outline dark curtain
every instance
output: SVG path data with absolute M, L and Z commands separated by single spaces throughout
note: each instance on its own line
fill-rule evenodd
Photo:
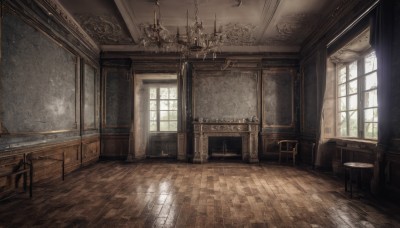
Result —
M 392 10 L 393 8 L 393 0 L 382 0 L 375 10 L 374 15 L 371 19 L 371 44 L 374 48 L 376 52 L 378 64 L 378 103 L 379 107 L 378 112 L 379 119 L 378 126 L 378 146 L 384 150 L 388 145 L 390 141 L 391 128 L 390 119 L 390 105 L 391 63 L 392 26 L 393 20 Z
M 393 0 L 381 0 L 374 13 L 373 17 L 371 17 L 371 46 L 373 46 L 376 52 L 378 64 L 378 112 L 378 145 L 377 149 L 374 173 L 374 178 L 371 183 L 372 191 L 375 192 L 380 192 L 385 179 L 384 174 L 385 165 L 384 160 L 384 156 L 387 151 L 391 137 L 391 112 L 390 108 L 391 84 L 391 67 L 392 61 L 391 57 L 392 53 L 392 36 L 393 16 L 392 12 L 393 8 Z
M 324 128 L 325 124 L 324 123 L 325 119 L 324 110 L 324 106 L 326 86 L 327 74 L 326 76 L 327 68 L 326 70 L 327 49 L 322 47 L 321 47 L 317 53 L 316 57 L 317 59 L 316 71 L 317 81 L 317 120 L 319 120 L 319 123 L 317 123 L 316 132 L 316 151 L 317 151 L 314 165 L 322 167 L 331 165 L 329 163 L 332 158 L 328 155 L 328 151 L 325 147 L 326 141 L 324 135 Z

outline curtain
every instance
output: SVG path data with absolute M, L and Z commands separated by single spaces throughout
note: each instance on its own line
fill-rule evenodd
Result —
M 374 15 L 371 19 L 371 44 L 374 48 L 376 52 L 378 64 L 378 106 L 379 104 L 378 115 L 379 119 L 378 126 L 378 145 L 385 148 L 389 144 L 390 136 L 390 97 L 391 55 L 392 19 L 392 1 L 388 0 L 382 0 L 380 4 L 378 5 Z
M 391 88 L 391 53 L 393 18 L 392 12 L 394 8 L 392 0 L 382 0 L 375 10 L 374 15 L 371 19 L 371 44 L 374 48 L 376 52 L 378 64 L 378 107 L 378 145 L 377 149 L 374 176 L 371 185 L 373 192 L 379 192 L 379 186 L 383 186 L 382 183 L 384 179 L 384 167 L 383 163 L 384 155 L 389 145 L 391 137 L 391 109 L 390 104 Z

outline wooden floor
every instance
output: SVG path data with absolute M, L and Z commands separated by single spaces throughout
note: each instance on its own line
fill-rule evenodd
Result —
M 58 180 L 35 186 L 33 199 L 29 199 L 26 193 L 0 203 L 0 226 L 9 227 L 33 226 L 48 227 L 216 227 L 400 227 L 400 208 L 388 202 L 380 202 L 369 197 L 351 199 L 344 191 L 344 184 L 338 179 L 327 175 L 289 166 L 281 166 L 274 164 L 249 164 L 216 162 L 200 165 L 170 162 L 152 162 L 129 164 L 119 162 L 101 162 L 68 175 L 64 182 Z

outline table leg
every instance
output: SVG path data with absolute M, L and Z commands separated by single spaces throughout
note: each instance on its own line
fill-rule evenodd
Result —
M 347 173 L 347 169 L 346 166 L 344 170 L 345 172 L 345 192 L 347 192 L 347 184 L 348 179 L 347 175 L 348 177 Z
M 24 172 L 23 175 L 23 187 L 25 193 L 27 189 L 27 172 Z
M 352 169 L 349 170 L 350 174 L 349 172 L 350 182 L 350 197 L 352 198 L 353 189 L 352 186 Z

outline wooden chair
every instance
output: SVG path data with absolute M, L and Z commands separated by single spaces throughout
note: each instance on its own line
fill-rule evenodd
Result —
M 26 159 L 21 159 L 18 163 L 14 164 L 16 163 L 2 164 L 0 167 L 0 179 L 5 178 L 8 184 L 7 185 L 11 188 L 6 190 L 2 193 L 1 200 L 3 200 L 7 199 L 11 197 L 17 193 L 20 178 L 22 177 L 23 183 L 23 189 L 25 193 L 27 190 L 27 178 L 29 175 L 29 195 L 31 199 L 32 197 L 32 186 L 33 188 L 32 182 L 33 170 L 32 163 L 27 162 L 23 161 Z
M 281 160 L 282 154 L 291 155 L 292 155 L 293 161 L 293 165 L 295 165 L 296 160 L 296 156 L 298 152 L 298 141 L 296 140 L 282 140 L 278 142 L 279 146 L 279 163 L 281 163 Z

